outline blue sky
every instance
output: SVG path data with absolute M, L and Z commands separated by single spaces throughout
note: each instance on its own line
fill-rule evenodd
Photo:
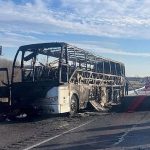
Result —
M 15 53 L 19 46 L 33 43 L 59 41 L 63 41 L 91 51 L 98 55 L 120 61 L 124 63 L 126 67 L 126 76 L 150 76 L 150 5 L 150 0 L 0 0 L 0 43 L 3 47 L 3 57 L 9 59 L 13 59 Z

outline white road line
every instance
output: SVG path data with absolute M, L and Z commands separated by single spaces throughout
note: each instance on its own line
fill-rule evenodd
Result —
M 24 149 L 22 150 L 30 150 L 38 146 L 50 141 L 59 137 L 65 134 L 75 130 L 86 125 L 91 123 L 92 122 L 96 120 L 95 118 L 94 120 L 92 120 L 83 124 L 82 124 L 77 127 L 71 129 L 62 133 L 55 136 L 42 141 L 38 143 Z
M 139 123 L 140 125 L 142 123 L 142 119 L 143 121 L 147 113 L 144 113 L 144 114 L 140 122 L 138 122 L 125 132 L 124 133 L 118 140 L 118 141 L 113 144 L 114 146 L 118 145 L 124 141 L 126 136 L 131 132 L 138 129 L 139 128 L 141 127 L 137 127 Z
M 128 134 L 130 132 L 137 126 L 135 124 L 133 127 L 129 129 L 120 137 L 118 141 L 113 144 L 114 146 L 115 144 L 115 146 L 120 144 L 120 143 L 124 141 L 125 138 Z

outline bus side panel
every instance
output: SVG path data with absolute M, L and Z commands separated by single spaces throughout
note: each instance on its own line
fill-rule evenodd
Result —
M 69 92 L 70 94 L 68 85 L 61 85 L 63 86 L 59 86 L 58 89 L 58 99 L 60 107 L 60 113 L 63 113 L 70 112 L 70 99 Z
M 79 104 L 79 109 L 85 108 L 87 103 L 89 99 L 89 85 L 85 84 L 71 84 L 70 82 L 70 100 L 73 94 L 76 94 L 78 96 Z
M 45 102 L 45 106 L 46 108 L 47 106 L 47 111 L 48 109 L 50 113 L 55 113 L 53 114 L 57 113 L 55 114 L 60 113 L 60 108 L 58 102 L 58 87 L 54 87 L 50 89 L 47 93 L 45 99 L 46 102 L 47 100 L 47 105 Z M 44 107 L 44 109 L 45 111 L 46 109 Z
M 49 99 L 50 103 L 50 108 L 53 110 L 52 113 L 63 113 L 70 112 L 70 101 L 73 94 L 75 94 L 77 97 L 79 101 L 79 109 L 85 108 L 89 98 L 89 85 L 83 84 L 70 84 L 72 83 L 65 85 L 61 85 L 57 87 L 54 87 L 47 92 L 47 94 L 46 98 Z
M 56 113 L 54 114 L 61 113 L 65 113 L 70 111 L 70 105 L 69 94 L 69 90 L 68 85 L 60 85 L 62 86 L 54 87 L 47 92 L 46 99 L 49 99 L 49 106 L 51 110 L 51 113 Z

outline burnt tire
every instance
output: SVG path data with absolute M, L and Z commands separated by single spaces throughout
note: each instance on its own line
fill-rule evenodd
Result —
M 73 116 L 78 113 L 79 108 L 78 104 L 78 100 L 76 96 L 77 95 L 72 95 L 70 103 L 70 116 Z

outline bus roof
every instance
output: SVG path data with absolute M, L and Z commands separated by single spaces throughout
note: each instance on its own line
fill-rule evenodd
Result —
M 22 51 L 30 51 L 32 52 L 37 51 L 37 52 L 45 55 L 52 56 L 57 58 L 61 57 L 60 56 L 61 49 L 62 47 L 67 48 L 68 53 L 70 60 L 73 60 L 88 61 L 92 62 L 99 61 L 97 62 L 106 61 L 117 63 L 118 63 L 124 66 L 124 64 L 120 62 L 116 61 L 106 58 L 99 56 L 97 56 L 88 51 L 82 49 L 72 45 L 68 44 L 64 42 L 52 42 L 50 43 L 42 43 L 26 45 L 20 47 L 19 50 Z

